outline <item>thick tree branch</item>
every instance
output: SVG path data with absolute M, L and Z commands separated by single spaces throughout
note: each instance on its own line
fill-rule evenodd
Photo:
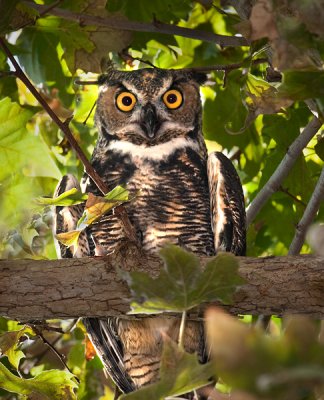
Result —
M 75 21 L 84 25 L 104 26 L 113 30 L 123 30 L 174 35 L 215 43 L 223 47 L 230 46 L 248 46 L 249 44 L 245 38 L 237 36 L 231 36 L 219 35 L 214 33 L 187 28 L 165 23 L 158 21 L 154 21 L 151 23 L 140 22 L 127 20 L 126 18 L 120 19 L 115 17 L 105 18 L 87 14 L 71 12 L 69 10 L 57 8 L 50 9 L 50 14 L 65 19 Z M 41 12 L 45 6 L 28 1 L 24 1 L 28 6 Z
M 108 315 L 121 316 L 129 311 L 130 291 L 116 269 L 145 271 L 156 277 L 162 266 L 162 261 L 157 256 L 139 252 L 135 246 L 129 246 L 122 251 L 110 256 L 92 258 L 52 260 L 0 260 L 0 315 L 10 318 L 38 320 L 56 318 L 74 318 L 82 316 L 104 317 Z M 324 318 L 324 257 L 307 256 L 259 258 L 240 257 L 240 275 L 248 281 L 236 292 L 234 305 L 226 307 L 231 313 L 250 314 L 268 314 L 303 313 L 319 318 Z
M 288 149 L 287 153 L 273 174 L 265 185 L 254 199 L 247 209 L 247 226 L 251 223 L 273 193 L 279 190 L 280 186 L 289 173 L 294 164 L 304 149 L 312 138 L 318 131 L 322 124 L 318 118 L 313 117 L 303 131 L 291 145 Z
M 305 240 L 306 232 L 310 225 L 313 221 L 319 209 L 320 205 L 324 200 L 324 168 L 323 168 L 319 179 L 316 185 L 315 189 L 313 193 L 302 217 L 296 228 L 296 232 L 292 242 L 290 246 L 288 254 L 293 255 L 299 254 L 300 251 Z

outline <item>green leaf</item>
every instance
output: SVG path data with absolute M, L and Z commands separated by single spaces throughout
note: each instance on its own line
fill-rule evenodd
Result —
M 293 101 L 285 98 L 278 95 L 278 90 L 272 85 L 262 79 L 255 76 L 249 73 L 246 83 L 246 94 L 247 96 L 245 100 L 251 116 L 254 118 L 261 114 L 274 114 L 291 105 Z
M 207 263 L 203 272 L 196 283 L 196 288 L 192 296 L 200 303 L 215 300 L 215 294 L 217 294 L 217 299 L 226 304 L 231 304 L 233 300 L 233 296 L 238 286 L 242 285 L 245 281 L 238 275 L 239 265 L 237 258 L 233 255 L 229 253 L 219 253 L 218 255 Z
M 8 4 L 8 0 L 0 0 L 0 8 L 2 11 L 0 17 L 0 32 L 1 34 L 5 33 L 9 30 L 11 23 L 11 17 L 15 10 L 15 8 L 18 2 L 18 0 L 11 0 Z
M 0 365 L 0 387 L 10 392 L 17 393 L 27 396 L 27 399 L 32 400 L 77 400 L 74 390 L 77 386 L 74 375 L 67 371 L 53 370 L 45 371 L 31 379 L 25 379 L 18 377 L 10 372 L 1 362 Z
M 163 399 L 169 396 L 178 396 L 187 393 L 204 386 L 210 383 L 210 378 L 214 377 L 214 368 L 210 363 L 202 364 L 198 363 L 197 355 L 187 353 L 175 343 L 168 339 L 164 343 L 163 351 L 161 361 L 160 376 L 160 380 L 156 383 L 147 386 L 135 392 L 126 395 L 122 395 L 120 399 L 124 400 Z
M 229 303 L 237 285 L 242 283 L 242 279 L 237 275 L 238 267 L 237 259 L 233 255 L 224 253 L 216 256 L 213 260 L 209 261 L 204 270 L 200 267 L 198 258 L 194 254 L 174 245 L 168 245 L 160 251 L 160 256 L 164 259 L 165 265 L 158 278 L 154 279 L 145 273 L 139 272 L 122 273 L 128 283 L 133 295 L 134 300 L 131 304 L 132 309 L 131 313 L 158 313 L 168 311 L 172 311 L 181 312 L 192 308 L 204 302 L 209 302 L 215 300 L 223 301 Z
M 319 98 L 324 96 L 324 71 L 301 71 L 289 70 L 284 72 L 283 76 L 283 80 L 282 84 L 278 87 L 279 93 L 282 97 L 289 98 L 295 100 L 302 100 L 312 98 Z
M 129 200 L 129 192 L 125 187 L 118 185 L 120 186 L 117 186 L 105 195 L 104 197 L 107 201 L 118 202 L 124 202 Z
M 36 202 L 41 205 L 67 206 L 76 205 L 84 202 L 88 199 L 88 195 L 81 192 L 76 188 L 73 188 L 63 193 L 57 197 L 49 198 L 44 197 L 40 197 L 36 199 Z
M 24 353 L 18 348 L 20 344 L 20 339 L 27 335 L 34 335 L 32 329 L 28 327 L 24 327 L 17 331 L 12 331 L 3 333 L 0 337 L 0 352 L 8 357 L 9 362 L 18 370 L 20 360 L 25 357 Z
M 79 68 L 87 72 L 102 73 L 102 59 L 110 52 L 119 52 L 128 47 L 131 41 L 133 35 L 130 31 L 118 29 L 110 29 L 104 26 L 98 26 L 94 25 L 88 26 L 82 26 L 77 22 L 67 21 L 61 18 L 58 33 L 63 50 L 63 56 L 66 61 L 70 71 L 73 75 Z M 109 15 L 105 8 L 106 1 L 98 0 L 88 0 L 85 6 L 85 13 L 89 15 L 98 16 L 102 18 L 109 17 Z
M 109 0 L 107 3 L 107 7 L 108 11 L 122 13 L 132 20 L 153 22 L 155 15 L 160 20 L 167 20 L 171 19 L 173 22 L 177 22 L 181 18 L 186 19 L 191 8 L 189 2 L 182 0 L 172 0 L 174 1 L 156 0 L 153 2 L 149 0 L 140 0 L 135 8 L 132 0 Z
M 71 77 L 66 76 L 63 71 L 64 67 L 61 62 L 58 52 L 59 44 L 59 38 L 57 34 L 59 31 L 60 19 L 52 16 L 38 19 L 35 25 L 29 29 L 23 29 L 22 33 L 18 37 L 16 49 L 19 61 L 30 78 L 36 84 L 40 84 L 52 87 L 59 91 L 60 98 L 64 98 L 66 103 L 72 101 L 72 96 L 67 92 L 71 81 Z
M 0 164 L 3 166 L 0 171 L 0 180 L 4 180 L 15 172 L 23 173 L 25 176 L 32 177 L 39 176 L 59 179 L 61 175 L 53 160 L 51 158 L 47 147 L 40 136 L 38 137 L 27 131 L 26 126 L 27 121 L 32 117 L 33 112 L 23 108 L 15 103 L 11 103 L 10 98 L 5 98 L 0 101 Z
M 317 143 L 314 147 L 314 149 L 316 153 L 321 159 L 323 162 L 324 160 L 324 136 L 320 138 L 319 138 Z

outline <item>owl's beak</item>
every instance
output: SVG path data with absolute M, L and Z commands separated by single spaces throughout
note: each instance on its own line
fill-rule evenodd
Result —
M 146 134 L 150 139 L 154 138 L 161 124 L 159 121 L 157 113 L 155 108 L 151 103 L 147 103 L 143 108 L 141 115 L 141 126 L 142 128 Z

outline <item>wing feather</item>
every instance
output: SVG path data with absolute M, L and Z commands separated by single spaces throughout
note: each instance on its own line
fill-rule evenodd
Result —
M 135 390 L 135 387 L 131 379 L 125 370 L 123 359 L 123 353 L 122 346 L 117 331 L 117 325 L 118 321 L 117 318 L 112 317 L 104 320 L 100 320 L 95 318 L 88 318 L 82 319 L 88 333 L 90 339 L 94 346 L 108 373 L 111 378 L 123 393 L 128 393 Z
M 223 154 L 219 152 L 213 152 L 208 157 L 207 168 L 209 184 L 211 215 L 212 228 L 214 233 L 214 241 L 216 251 L 226 251 L 231 252 L 236 255 L 245 255 L 246 249 L 246 218 L 243 191 L 241 183 L 237 173 L 231 161 Z

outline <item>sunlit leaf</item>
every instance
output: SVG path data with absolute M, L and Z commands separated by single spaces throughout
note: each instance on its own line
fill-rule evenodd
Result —
M 249 74 L 246 83 L 246 94 L 247 96 L 245 100 L 247 106 L 254 118 L 261 114 L 273 114 L 283 110 L 282 109 L 291 105 L 293 101 L 289 99 L 279 96 L 278 91 L 276 88 L 265 81 L 264 80 Z
M 84 202 L 88 199 L 88 195 L 79 191 L 77 188 L 73 188 L 69 190 L 56 197 L 51 198 L 41 197 L 37 198 L 36 201 L 38 204 L 45 205 L 66 206 L 69 206 L 79 204 Z
M 77 248 L 79 236 L 80 236 L 81 230 L 72 230 L 72 231 L 56 234 L 56 238 L 64 245 L 68 247 L 73 246 L 76 248 Z
M 17 369 L 19 365 L 20 360 L 25 357 L 25 354 L 19 349 L 20 339 L 27 335 L 34 335 L 32 329 L 28 327 L 24 327 L 21 329 L 16 331 L 12 331 L 3 333 L 0 337 L 0 353 L 7 356 L 10 363 Z
M 73 390 L 78 387 L 74 377 L 70 372 L 57 370 L 50 370 L 42 372 L 34 378 L 30 379 L 25 379 L 18 377 L 10 372 L 1 362 L 0 365 L 0 387 L 10 392 L 17 393 L 24 395 L 30 400 L 76 400 L 77 398 Z
M 147 386 L 133 393 L 121 396 L 121 399 L 130 400 L 154 399 L 159 400 L 169 396 L 178 396 L 187 393 L 204 386 L 210 383 L 210 378 L 214 377 L 214 369 L 210 363 L 202 364 L 198 363 L 197 355 L 187 353 L 183 350 L 175 343 L 170 340 L 165 340 L 161 361 L 160 378 L 159 382 Z
M 107 201 L 118 202 L 124 202 L 129 200 L 129 192 L 125 187 L 121 186 L 116 186 L 116 187 L 106 194 L 104 197 Z

